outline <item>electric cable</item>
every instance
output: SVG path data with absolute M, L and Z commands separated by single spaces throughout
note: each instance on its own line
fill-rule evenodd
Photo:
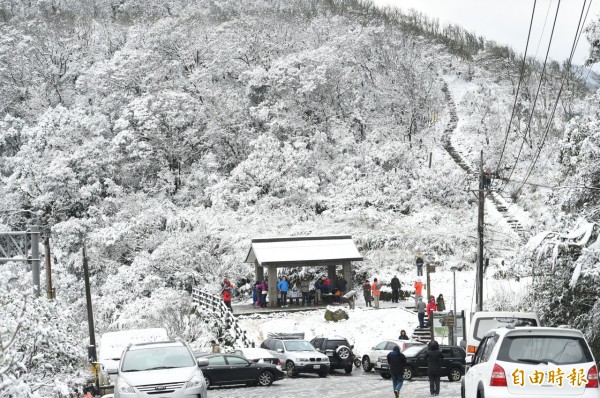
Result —
M 522 80 L 523 79 L 526 62 L 527 54 L 531 33 L 535 12 L 537 0 L 534 0 L 528 35 L 526 45 L 525 52 L 523 56 L 519 80 L 510 118 L 505 137 L 501 153 L 498 162 L 496 173 L 498 173 L 506 146 L 508 139 L 512 122 L 515 112 Z

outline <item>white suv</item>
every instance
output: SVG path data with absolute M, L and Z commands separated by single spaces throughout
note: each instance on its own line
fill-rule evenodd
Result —
M 261 347 L 267 350 L 276 357 L 280 359 L 288 377 L 294 377 L 301 373 L 316 373 L 321 377 L 327 377 L 330 370 L 330 362 L 328 356 L 319 352 L 307 341 L 299 339 L 290 339 L 268 338 L 262 343 Z
M 163 398 L 185 398 L 190 397 L 207 398 L 207 388 L 203 374 L 199 367 L 208 365 L 208 361 L 204 359 L 196 360 L 191 350 L 185 343 L 178 341 L 133 344 L 127 347 L 121 357 L 114 393 L 114 398 L 138 398 L 152 396 L 159 396 Z
M 575 329 L 540 327 L 511 327 L 492 330 L 485 335 L 476 352 L 470 367 L 463 380 L 461 391 L 461 398 L 508 398 L 512 397 L 541 398 L 559 397 L 600 398 L 600 390 L 598 386 L 598 369 L 590 349 L 582 333 Z
M 384 340 L 365 352 L 361 356 L 361 362 L 364 372 L 370 372 L 374 367 L 376 371 L 382 370 L 378 366 L 377 362 L 380 357 L 385 356 L 392 351 L 395 346 L 398 346 L 401 352 L 407 348 L 418 345 L 422 346 L 424 343 L 419 341 L 411 340 L 398 340 L 392 339 L 390 340 Z

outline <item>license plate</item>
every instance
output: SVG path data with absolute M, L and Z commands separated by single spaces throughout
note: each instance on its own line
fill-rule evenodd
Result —
M 320 369 L 320 365 L 314 365 L 314 369 Z

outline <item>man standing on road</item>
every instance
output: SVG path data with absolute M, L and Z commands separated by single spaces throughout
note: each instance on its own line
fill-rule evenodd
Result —
M 372 292 L 374 300 L 374 306 L 375 308 L 379 308 L 379 299 L 382 285 L 381 284 L 376 277 L 375 279 L 374 277 L 374 281 L 371 287 Z
M 396 275 L 392 278 L 391 282 L 392 294 L 392 303 L 398 303 L 399 301 L 399 292 L 401 285 L 400 281 L 399 280 Z
M 416 307 L 418 318 L 419 324 L 419 328 L 423 328 L 425 327 L 424 320 L 426 306 L 427 305 L 423 302 L 421 297 L 419 297 L 418 300 Z
M 371 300 L 371 285 L 369 281 L 367 280 L 366 279 L 363 285 L 363 291 L 366 307 L 372 307 Z
M 395 398 L 399 398 L 399 394 L 403 384 L 403 377 L 404 367 L 406 364 L 406 357 L 400 351 L 399 346 L 394 346 L 393 350 L 389 354 L 388 352 L 387 358 L 391 373 L 394 392 Z
M 283 307 L 287 307 L 287 302 L 286 302 L 288 290 L 289 290 L 289 284 L 288 284 L 286 276 L 284 275 L 277 285 L 277 289 L 280 291 L 281 297 L 281 306 Z
M 416 280 L 414 284 L 415 292 L 415 306 L 417 305 L 419 298 L 422 298 L 422 295 L 423 283 L 422 283 L 420 278 Z
M 432 396 L 438 396 L 440 392 L 441 363 L 444 357 L 439 348 L 439 344 L 436 340 L 429 341 L 429 347 L 424 356 L 428 363 L 428 375 L 430 386 L 430 392 Z

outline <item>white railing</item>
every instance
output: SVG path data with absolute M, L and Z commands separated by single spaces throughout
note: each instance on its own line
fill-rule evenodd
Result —
M 222 297 L 209 293 L 198 288 L 193 288 L 192 293 L 192 300 L 200 307 L 205 308 L 212 312 L 217 314 L 224 322 L 226 326 L 235 338 L 240 341 L 243 346 L 248 347 L 253 347 L 253 342 L 248 337 L 246 331 L 241 328 L 236 318 L 228 306 L 223 301 Z

